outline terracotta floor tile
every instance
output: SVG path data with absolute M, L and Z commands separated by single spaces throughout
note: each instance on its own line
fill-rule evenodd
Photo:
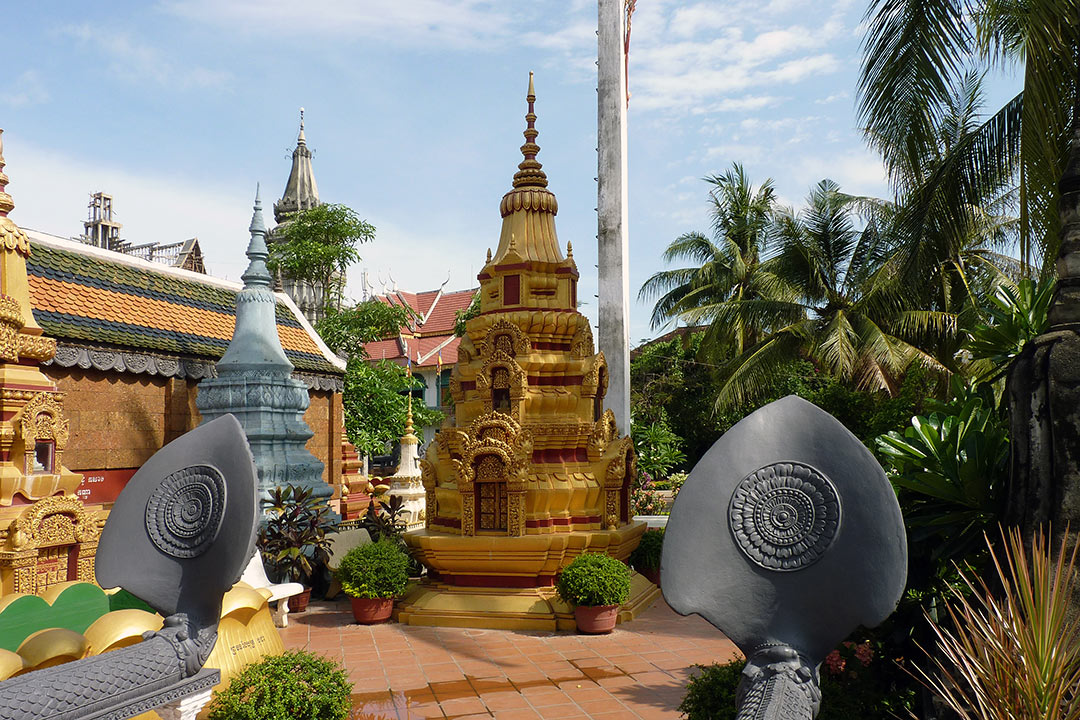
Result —
M 460 720 L 469 717 L 567 720 L 574 718 L 613 720 L 620 718 L 679 719 L 678 706 L 695 663 L 706 664 L 738 656 L 732 644 L 701 618 L 677 616 L 661 600 L 634 621 L 620 625 L 609 635 L 591 636 L 565 632 L 518 632 L 476 629 L 412 627 L 390 623 L 366 627 L 353 622 L 346 601 L 315 602 L 306 613 L 290 616 L 291 626 L 280 633 L 287 648 L 307 648 L 345 664 L 351 681 L 355 683 L 357 710 L 353 720 L 409 720 L 427 717 Z
M 520 709 L 527 709 L 531 707 L 529 703 L 524 696 L 514 690 L 507 692 L 500 692 L 481 695 L 481 699 L 489 711 L 494 711 Z
M 473 696 L 439 701 L 440 705 L 444 713 L 449 717 L 460 715 L 478 714 L 489 714 L 483 702 L 479 697 Z

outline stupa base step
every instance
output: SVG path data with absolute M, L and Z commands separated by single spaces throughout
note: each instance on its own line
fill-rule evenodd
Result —
M 413 587 L 395 607 L 394 618 L 401 623 L 419 626 L 455 627 L 537 631 L 576 630 L 573 607 L 563 602 L 552 587 L 520 588 L 503 588 L 455 586 L 434 582 L 425 582 Z M 649 607 L 661 594 L 659 588 L 635 571 L 631 577 L 631 596 L 620 609 L 617 622 L 622 623 L 632 620 Z

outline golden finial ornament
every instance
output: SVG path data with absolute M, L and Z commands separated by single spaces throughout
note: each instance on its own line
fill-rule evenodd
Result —
M 527 126 L 523 133 L 526 141 L 520 148 L 525 159 L 519 164 L 519 171 L 514 175 L 513 187 L 517 188 L 525 186 L 540 187 L 546 187 L 548 183 L 546 175 L 543 171 L 541 163 L 535 159 L 541 148 L 536 142 L 536 138 L 539 134 L 535 127 L 536 116 L 534 106 L 536 100 L 534 87 L 533 72 L 530 70 L 528 94 L 526 99 L 528 104 L 526 117 Z
M 492 252 L 490 246 L 487 250 L 486 261 L 486 263 L 490 263 L 492 259 Z
M 6 186 L 10 180 L 3 170 L 6 163 L 3 156 L 3 129 L 0 129 L 0 216 L 6 216 L 10 211 L 14 209 L 14 203 L 12 198 L 6 191 Z
M 567 257 L 568 259 L 573 257 L 573 252 L 572 243 L 569 241 L 567 241 Z

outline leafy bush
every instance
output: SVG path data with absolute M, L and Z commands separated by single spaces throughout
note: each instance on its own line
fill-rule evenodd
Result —
M 351 597 L 372 599 L 396 597 L 404 593 L 408 583 L 409 556 L 392 540 L 380 540 L 355 547 L 348 551 L 339 564 L 336 574 L 344 592 Z
M 914 416 L 902 435 L 893 430 L 876 441 L 891 481 L 900 491 L 900 498 L 911 543 L 929 542 L 934 548 L 933 556 L 945 562 L 956 561 L 982 545 L 983 533 L 999 521 L 1004 509 L 1009 443 L 1006 423 L 994 410 L 990 399 L 969 391 L 951 404 L 939 404 L 929 416 Z
M 822 705 L 816 720 L 889 720 L 909 716 L 913 692 L 895 689 L 892 679 L 899 671 L 887 661 L 877 661 L 869 643 L 846 642 L 821 665 Z M 735 718 L 737 692 L 744 660 L 736 660 L 724 664 L 696 665 L 701 674 L 695 673 L 689 680 L 684 698 L 678 708 L 690 720 L 731 720 Z
M 585 606 L 601 606 L 622 604 L 628 600 L 630 588 L 630 570 L 623 562 L 602 553 L 584 553 L 575 558 L 562 572 L 559 578 L 557 588 L 559 596 L 568 603 Z
M 672 430 L 665 410 L 660 410 L 658 417 L 651 421 L 634 420 L 631 424 L 631 434 L 639 468 L 654 478 L 666 477 L 670 471 L 684 461 L 686 457 L 681 448 L 685 442 Z
M 215 693 L 209 707 L 209 720 L 346 720 L 351 710 L 351 693 L 353 684 L 348 681 L 345 670 L 337 663 L 319 655 L 304 651 L 291 651 L 279 656 L 269 656 L 244 668 L 240 674 L 234 677 L 226 688 Z
M 664 528 L 646 530 L 643 534 L 638 546 L 630 555 L 630 563 L 636 570 L 659 570 L 664 536 Z
M 736 693 L 744 664 L 744 660 L 736 660 L 724 664 L 696 665 L 700 673 L 692 674 L 688 682 L 685 696 L 677 709 L 686 716 L 687 720 L 730 720 L 735 717 L 736 707 Z
M 326 535 L 335 528 L 330 516 L 330 509 L 325 500 L 314 495 L 313 490 L 291 485 L 274 488 L 270 493 L 269 517 L 259 531 L 258 544 L 263 559 L 270 569 L 271 580 L 278 582 L 299 582 L 310 585 L 312 576 L 330 559 L 330 541 Z

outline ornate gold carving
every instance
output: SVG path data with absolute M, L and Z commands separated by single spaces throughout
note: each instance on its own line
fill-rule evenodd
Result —
M 595 354 L 591 360 L 587 360 L 586 370 L 583 376 L 581 389 L 582 395 L 591 397 L 596 395 L 599 391 L 601 396 L 606 392 L 607 384 L 607 373 L 606 360 L 602 352 Z
M 507 535 L 512 536 L 519 537 L 525 534 L 525 519 L 524 496 L 524 492 L 509 492 L 508 504 Z
M 616 419 L 613 411 L 609 408 L 594 425 L 588 444 L 590 459 L 595 461 L 606 452 L 609 443 L 616 437 L 617 431 Z
M 55 356 L 56 350 L 56 343 L 55 339 L 43 336 L 35 336 L 23 334 L 19 334 L 17 342 L 19 357 L 32 359 L 44 362 L 50 360 Z
M 96 544 L 100 535 L 100 526 L 96 518 L 86 511 L 82 503 L 77 498 L 57 496 L 42 499 L 34 503 L 14 521 L 14 530 L 9 540 L 12 549 L 19 550 L 31 549 L 61 544 L 92 542 Z
M 69 423 L 63 416 L 63 392 L 42 392 L 35 393 L 19 412 L 18 421 L 25 452 L 23 471 L 28 476 L 32 471 L 36 441 L 52 441 L 54 445 L 53 473 L 59 473 L 62 466 L 62 457 L 69 438 Z
M 498 351 L 507 357 L 511 357 L 528 355 L 531 351 L 531 344 L 528 338 L 517 325 L 504 319 L 499 319 L 491 325 L 486 334 L 481 349 L 481 358 L 490 358 Z
M 469 492 L 461 491 L 462 504 L 461 525 L 461 531 L 463 535 L 468 536 L 475 535 L 475 497 L 473 492 Z
M 10 251 L 15 251 L 24 257 L 30 257 L 30 248 L 28 236 L 8 217 L 0 217 L 0 248 Z
M 570 351 L 571 357 L 577 359 L 582 359 L 590 357 L 594 354 L 594 343 L 592 331 L 588 324 L 583 324 L 578 327 L 572 339 Z

